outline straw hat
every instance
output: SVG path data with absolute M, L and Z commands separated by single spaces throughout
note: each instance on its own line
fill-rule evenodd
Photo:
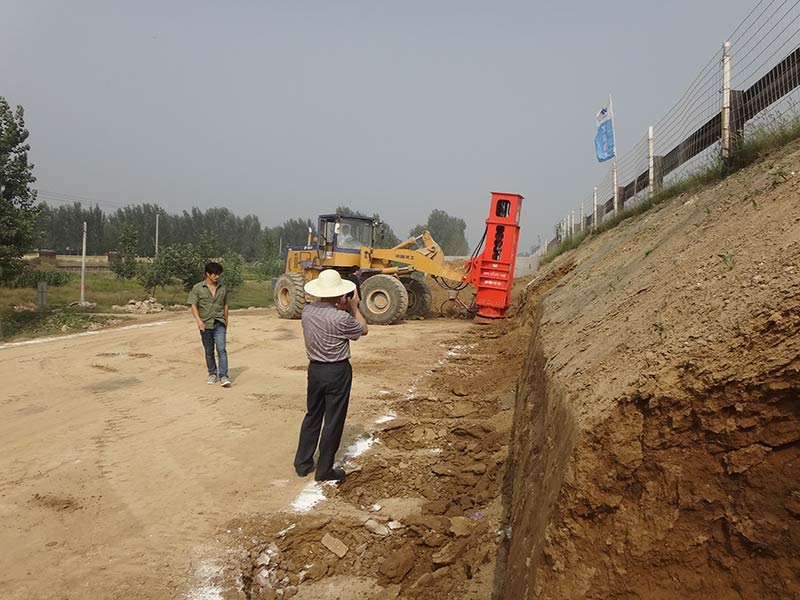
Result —
M 304 289 L 309 295 L 319 298 L 329 298 L 342 296 L 356 289 L 356 284 L 348 280 L 343 280 L 338 272 L 332 269 L 326 269 L 321 272 L 318 278 L 311 281 L 305 284 Z

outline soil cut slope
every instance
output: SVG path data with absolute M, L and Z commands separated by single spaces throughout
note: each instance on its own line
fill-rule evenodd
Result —
M 567 272 L 540 303 L 528 303 L 536 326 L 517 396 L 510 458 L 505 480 L 506 512 L 512 535 L 505 549 L 506 571 L 495 596 L 508 599 L 771 599 L 800 597 L 800 254 L 800 145 L 794 143 L 763 163 L 756 164 L 701 193 L 676 198 L 589 241 L 540 272 L 530 289 L 553 271 Z

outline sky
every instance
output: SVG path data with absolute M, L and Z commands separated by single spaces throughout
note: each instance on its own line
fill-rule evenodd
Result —
M 756 4 L 756 0 L 560 2 L 443 0 L 369 1 L 216 1 L 0 0 L 0 93 L 10 104 L 24 106 L 37 189 L 97 200 L 106 212 L 130 203 L 155 202 L 170 212 L 222 206 L 241 216 L 254 213 L 265 226 L 331 212 L 340 205 L 381 216 L 402 239 L 435 208 L 466 220 L 468 242 L 475 244 L 483 232 L 492 190 L 523 194 L 520 250 L 551 238 L 556 222 L 590 195 L 609 167 L 597 163 L 593 144 L 595 115 L 612 93 L 619 156 L 673 105 L 697 74 Z

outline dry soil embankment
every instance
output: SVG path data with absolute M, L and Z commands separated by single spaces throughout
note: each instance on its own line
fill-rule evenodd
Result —
M 505 507 L 511 531 L 495 596 L 506 599 L 771 599 L 800 597 L 800 263 L 800 146 L 796 144 L 700 193 L 679 197 L 588 242 L 543 270 L 529 288 L 528 314 L 535 327 L 517 395 L 510 457 L 505 482 Z M 558 277 L 555 287 L 541 295 L 538 282 Z

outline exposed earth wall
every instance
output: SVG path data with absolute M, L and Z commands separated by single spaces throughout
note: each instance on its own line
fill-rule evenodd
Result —
M 508 599 L 775 599 L 800 597 L 800 292 L 800 147 L 796 144 L 702 192 L 678 197 L 587 242 L 544 268 L 528 287 L 526 312 L 534 328 L 517 395 L 504 498 L 510 537 L 501 554 L 505 574 L 499 576 L 494 597 Z

